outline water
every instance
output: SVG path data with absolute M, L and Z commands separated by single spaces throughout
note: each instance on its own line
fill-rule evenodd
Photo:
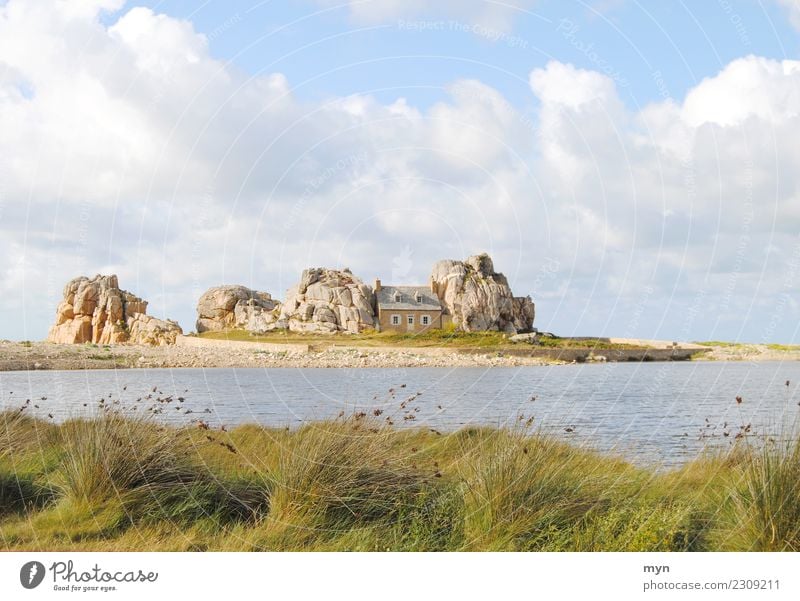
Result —
M 449 431 L 472 425 L 513 426 L 534 417 L 533 424 L 565 440 L 604 451 L 613 451 L 641 464 L 674 466 L 694 457 L 707 445 L 730 446 L 742 426 L 751 425 L 749 436 L 774 435 L 800 415 L 800 362 L 726 363 L 677 363 L 620 363 L 508 368 L 316 369 L 178 369 L 0 372 L 0 408 L 18 407 L 30 398 L 29 413 L 56 421 L 97 412 L 100 399 L 115 407 L 136 407 L 140 413 L 155 405 L 161 412 L 156 418 L 178 425 L 201 419 L 213 425 L 233 425 L 250 422 L 281 427 L 332 417 L 344 412 L 382 410 L 381 419 L 391 418 L 397 427 L 417 426 Z M 418 392 L 422 394 L 401 409 L 401 402 Z M 171 396 L 171 402 L 154 402 Z

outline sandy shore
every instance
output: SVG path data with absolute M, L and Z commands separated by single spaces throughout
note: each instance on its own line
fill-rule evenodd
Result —
M 99 346 L 89 345 L 60 345 L 43 342 L 24 343 L 0 341 L 0 371 L 45 369 L 62 370 L 85 369 L 142 368 L 320 367 L 327 368 L 382 367 L 388 368 L 409 367 L 466 367 L 544 365 L 554 361 L 539 358 L 501 356 L 495 350 L 477 354 L 461 354 L 450 349 L 436 348 L 371 348 L 339 347 L 316 351 L 305 345 L 284 345 L 195 339 L 197 343 L 160 347 L 132 345 Z
M 478 351 L 449 348 L 350 347 L 338 346 L 320 349 L 304 344 L 276 344 L 217 340 L 183 337 L 176 346 L 156 347 L 133 345 L 60 345 L 43 342 L 0 342 L 0 371 L 21 370 L 63 370 L 86 369 L 153 368 L 306 367 L 337 368 L 374 367 L 388 368 L 425 367 L 478 367 L 544 365 L 566 362 L 544 357 L 532 357 L 495 350 Z M 695 356 L 695 360 L 718 361 L 767 361 L 800 360 L 800 350 L 777 350 L 766 345 L 711 346 L 709 351 Z

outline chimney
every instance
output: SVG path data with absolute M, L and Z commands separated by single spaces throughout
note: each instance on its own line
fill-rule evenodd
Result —
M 377 278 L 376 278 L 374 282 L 374 292 L 376 293 L 380 291 L 382 287 L 381 284 L 381 280 Z

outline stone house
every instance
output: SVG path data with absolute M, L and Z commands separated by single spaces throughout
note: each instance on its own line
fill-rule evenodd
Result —
M 430 286 L 383 286 L 380 280 L 376 278 L 374 287 L 376 307 L 376 316 L 381 331 L 395 331 L 405 333 L 421 333 L 431 329 L 441 329 L 450 323 L 450 316 L 442 305 L 439 299 L 432 291 Z

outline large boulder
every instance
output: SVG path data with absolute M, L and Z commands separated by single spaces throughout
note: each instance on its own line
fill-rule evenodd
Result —
M 280 313 L 280 321 L 293 331 L 319 333 L 333 333 L 337 332 L 358 333 L 367 328 L 374 328 L 376 323 L 374 312 L 375 299 L 373 290 L 356 277 L 347 269 L 341 271 L 322 268 L 311 268 L 303 271 L 299 284 L 287 290 L 287 296 Z
M 502 273 L 495 272 L 492 260 L 486 253 L 470 257 L 466 261 L 442 260 L 434 264 L 431 276 L 431 288 L 445 308 L 451 315 L 453 323 L 462 330 L 473 331 L 498 330 L 512 334 L 531 331 L 535 315 L 534 305 L 530 297 L 514 297 L 506 278 Z
M 172 320 L 161 320 L 143 313 L 137 313 L 128 318 L 126 323 L 129 335 L 128 342 L 136 344 L 144 344 L 156 346 L 161 346 L 175 344 L 177 337 L 183 333 L 181 328 L 178 323 Z
M 81 276 L 69 281 L 63 290 L 63 298 L 57 307 L 55 324 L 49 329 L 48 340 L 52 342 L 73 344 L 78 343 L 114 344 L 128 342 L 159 345 L 174 343 L 177 335 L 183 333 L 176 322 L 164 322 L 146 315 L 147 301 L 119 288 L 117 275 L 97 275 L 92 278 Z M 153 321 L 162 324 L 145 335 L 140 324 Z M 132 336 L 132 327 L 137 333 Z
M 253 290 L 241 285 L 227 285 L 210 288 L 200 297 L 197 307 L 198 318 L 196 324 L 197 332 L 220 331 L 231 329 L 243 329 L 253 333 L 261 333 L 272 330 L 283 325 L 278 323 L 280 303 L 272 299 L 269 293 Z

